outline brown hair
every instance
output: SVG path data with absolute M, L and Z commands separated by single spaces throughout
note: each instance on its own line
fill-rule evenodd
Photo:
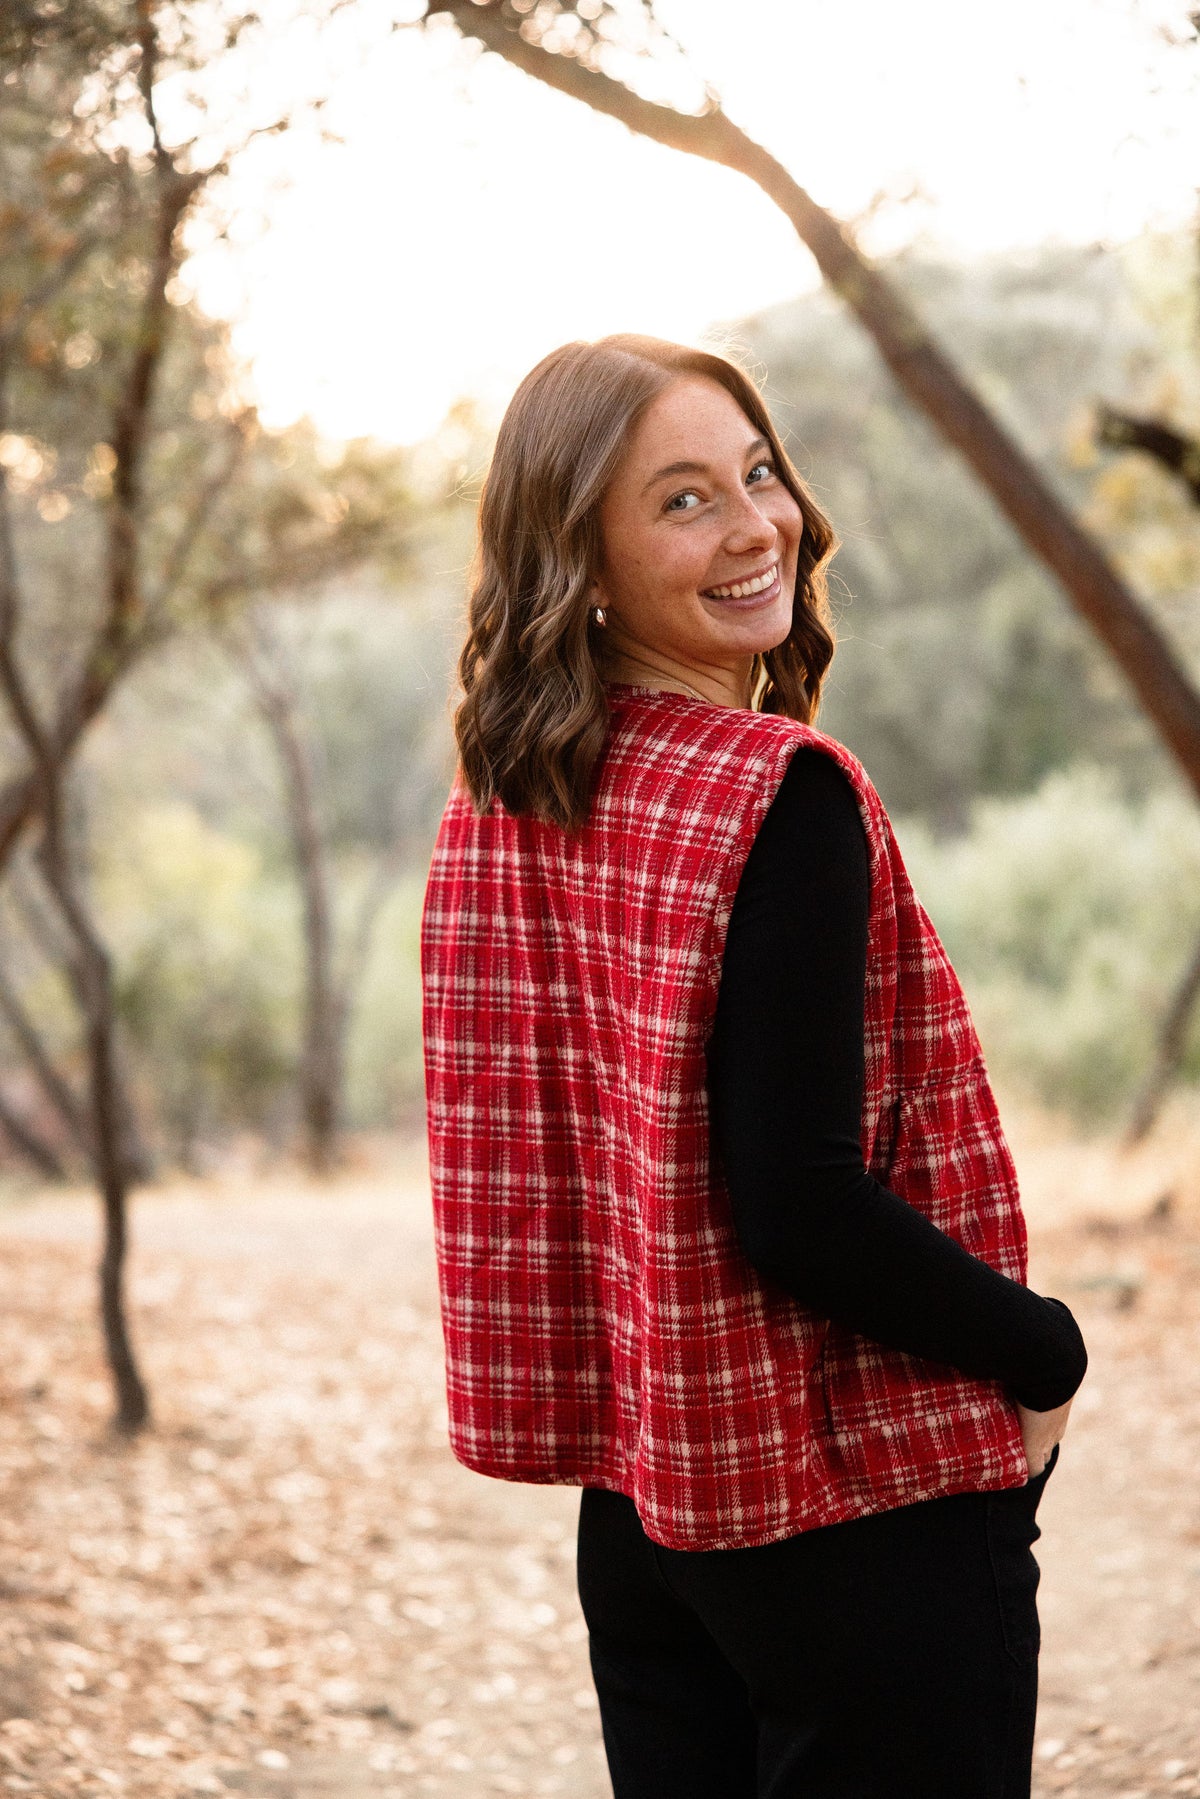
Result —
M 773 449 L 779 477 L 800 504 L 804 517 L 790 635 L 778 646 L 755 656 L 752 686 L 758 709 L 812 722 L 819 708 L 821 685 L 834 651 L 825 568 L 841 542 L 782 447 L 761 394 L 749 375 L 721 355 L 638 334 L 614 334 L 592 342 L 571 342 L 550 353 L 523 378 L 505 411 L 481 494 L 467 637 L 457 663 L 464 697 L 453 716 L 462 776 L 478 816 L 488 812 L 496 795 L 512 813 L 527 813 L 576 831 L 588 815 L 592 773 L 608 732 L 608 704 L 587 593 L 601 557 L 599 505 L 637 421 L 648 404 L 679 374 L 708 375 L 726 388 Z

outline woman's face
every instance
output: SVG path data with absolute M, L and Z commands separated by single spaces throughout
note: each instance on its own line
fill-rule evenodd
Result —
M 713 684 L 743 696 L 755 654 L 778 646 L 790 632 L 803 517 L 800 507 L 775 470 L 773 452 L 726 388 L 709 377 L 680 375 L 651 403 L 639 421 L 600 507 L 602 555 L 590 602 L 605 608 L 604 657 L 654 663 L 664 674 L 691 669 Z M 736 595 L 727 590 L 768 573 L 771 578 L 760 592 Z

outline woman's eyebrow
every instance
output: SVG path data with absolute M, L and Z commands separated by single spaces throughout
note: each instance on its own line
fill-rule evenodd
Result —
M 706 473 L 710 465 L 693 461 L 683 460 L 668 465 L 656 472 L 644 486 L 642 492 L 644 493 L 657 482 L 669 476 L 688 473 Z M 757 438 L 745 447 L 744 456 L 760 453 L 763 449 L 771 449 L 770 440 L 764 436 Z

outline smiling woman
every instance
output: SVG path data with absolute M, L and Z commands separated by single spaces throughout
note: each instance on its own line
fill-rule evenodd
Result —
M 710 374 L 683 372 L 642 411 L 629 438 L 625 457 L 599 508 L 604 548 L 591 589 L 608 630 L 602 666 L 611 679 L 637 680 L 648 674 L 718 702 L 748 706 L 752 698 L 754 659 L 788 638 L 805 518 L 800 500 L 781 476 L 775 445 L 751 423 L 740 400 Z M 701 444 L 709 451 L 704 462 L 681 457 L 656 468 L 661 458 Z M 672 491 L 684 474 L 693 477 L 693 485 Z
M 506 806 L 572 827 L 581 824 L 608 721 L 605 681 L 647 678 L 720 701 L 811 720 L 833 649 L 824 569 L 839 539 L 792 464 L 753 383 L 725 358 L 638 334 L 619 334 L 554 350 L 524 378 L 505 413 L 481 499 L 477 567 L 459 673 L 465 696 L 455 722 L 464 778 L 480 809 L 498 794 Z
M 1013 1166 L 962 987 L 913 888 L 880 797 L 852 752 L 812 726 L 830 653 L 823 575 L 835 534 L 790 467 L 756 389 L 731 363 L 653 340 L 625 337 L 557 350 L 520 385 L 501 430 L 487 484 L 457 727 L 462 755 L 432 857 L 420 930 L 427 1113 L 452 1449 L 466 1465 L 495 1478 L 580 1485 L 577 1577 L 616 1799 L 1029 1799 L 1039 1646 L 1035 1512 L 1088 1357 L 1069 1308 L 1028 1288 L 1026 1231 Z

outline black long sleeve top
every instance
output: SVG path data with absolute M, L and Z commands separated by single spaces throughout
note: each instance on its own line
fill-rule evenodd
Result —
M 866 836 L 853 790 L 844 772 L 823 751 L 801 746 L 794 754 L 748 855 L 732 906 L 708 1061 L 711 1129 L 726 1176 L 739 1241 L 751 1262 L 809 1308 L 887 1346 L 944 1363 L 972 1377 L 999 1379 L 1017 1401 L 1034 1410 L 1051 1410 L 1074 1395 L 1087 1370 L 1087 1350 L 1074 1316 L 1061 1300 L 1042 1296 L 982 1262 L 870 1174 L 859 1143 L 864 1082 L 863 1028 L 870 877 Z

